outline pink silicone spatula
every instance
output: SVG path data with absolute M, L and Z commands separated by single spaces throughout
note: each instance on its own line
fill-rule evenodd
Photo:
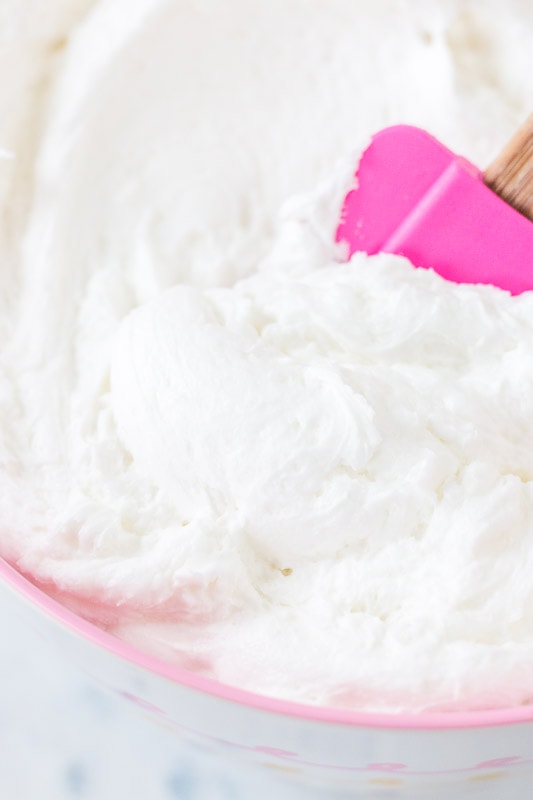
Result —
M 359 250 L 371 254 L 385 252 L 405 255 L 415 266 L 432 268 L 446 278 L 454 282 L 492 284 L 516 294 L 533 288 L 533 223 L 529 217 L 533 218 L 533 114 L 484 174 L 463 157 L 456 155 L 423 130 L 405 125 L 390 127 L 376 134 L 360 160 L 356 175 L 356 186 L 346 196 L 336 237 L 337 241 L 347 243 L 350 256 Z

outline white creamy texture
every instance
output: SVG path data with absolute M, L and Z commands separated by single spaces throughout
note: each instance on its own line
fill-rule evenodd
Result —
M 532 65 L 533 8 L 529 2 L 294 0 L 112 0 L 47 3 L 46 15 L 35 0 L 4 3 L 0 41 L 0 111 L 1 292 L 0 297 L 0 550 L 54 595 L 117 634 L 177 663 L 249 689 L 310 702 L 379 710 L 476 708 L 529 702 L 533 693 L 533 295 L 512 298 L 491 287 L 455 286 L 396 257 L 358 257 L 343 265 L 332 243 L 336 217 L 360 148 L 375 129 L 398 121 L 421 125 L 482 165 L 533 106 Z

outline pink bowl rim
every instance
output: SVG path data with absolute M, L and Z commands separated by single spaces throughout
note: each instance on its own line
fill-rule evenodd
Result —
M 434 730 L 490 727 L 533 722 L 533 705 L 493 710 L 410 714 L 406 713 L 392 714 L 365 712 L 302 704 L 295 702 L 257 694 L 221 683 L 170 664 L 146 653 L 121 640 L 71 611 L 49 596 L 7 562 L 0 557 L 0 578 L 34 607 L 63 627 L 123 660 L 137 667 L 170 681 L 223 700 L 265 712 L 307 720 L 313 722 L 340 725 L 361 728 L 382 728 L 412 730 Z

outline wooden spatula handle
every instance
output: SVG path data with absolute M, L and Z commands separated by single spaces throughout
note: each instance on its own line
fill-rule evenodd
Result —
M 484 172 L 484 182 L 507 202 L 523 214 L 533 220 L 533 114 L 531 114 L 497 157 Z

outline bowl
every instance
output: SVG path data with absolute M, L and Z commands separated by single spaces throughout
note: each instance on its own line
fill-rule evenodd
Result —
M 314 788 L 315 796 L 362 798 L 402 798 L 423 797 L 446 800 L 477 797 L 512 800 L 525 797 L 533 782 L 533 706 L 490 711 L 386 715 L 306 705 L 259 695 L 228 686 L 177 667 L 139 651 L 79 617 L 46 594 L 0 558 L 0 603 L 37 634 L 49 641 L 97 683 L 131 702 L 157 723 L 172 730 L 177 736 L 229 757 L 238 758 L 284 774 L 296 786 Z

